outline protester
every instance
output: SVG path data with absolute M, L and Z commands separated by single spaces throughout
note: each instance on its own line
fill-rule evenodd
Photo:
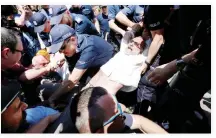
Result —
M 81 92 L 77 95 L 75 97 L 72 103 L 70 108 L 71 110 L 71 115 L 72 121 L 75 125 L 78 132 L 81 133 L 131 133 L 130 129 L 139 129 L 144 133 L 168 133 L 165 131 L 160 127 L 156 124 L 146 118 L 143 117 L 138 115 L 128 114 L 124 113 L 121 106 L 113 95 L 109 93 L 104 89 L 100 87 L 95 87 L 93 88 L 89 88 Z
M 28 105 L 25 102 L 21 101 L 20 97 L 21 93 L 19 84 L 14 82 L 6 85 L 1 85 L 2 94 L 1 103 L 2 104 L 1 109 L 1 127 L 2 125 L 1 132 L 4 133 L 41 133 L 45 130 L 47 126 L 59 117 L 60 113 L 50 108 L 43 107 L 41 106 L 27 109 Z

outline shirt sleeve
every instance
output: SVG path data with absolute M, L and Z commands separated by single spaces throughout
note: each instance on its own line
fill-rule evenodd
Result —
M 127 118 L 124 120 L 125 125 L 128 125 L 126 126 L 131 127 L 134 121 L 135 121 L 133 117 L 129 114 L 125 113 L 122 114 Z
M 76 18 L 77 22 L 76 21 L 75 29 L 77 34 L 84 34 L 95 35 L 99 35 L 98 31 L 96 29 L 95 25 L 88 19 L 86 18 L 88 17 L 83 16 L 82 17 L 78 17 Z M 81 21 L 78 21 L 79 20 Z
M 50 115 L 52 115 L 58 113 L 59 113 L 59 112 L 51 108 L 46 107 L 42 106 L 36 106 L 38 107 L 26 109 L 26 121 L 31 125 L 37 124 L 40 120 Z
M 129 16 L 133 15 L 133 14 L 135 10 L 136 5 L 129 5 L 131 6 L 123 7 L 125 8 L 121 10 L 124 15 Z
M 85 5 L 85 6 L 82 11 L 83 15 L 86 15 L 84 16 L 88 17 L 89 20 L 93 20 L 94 18 L 94 13 L 91 6 L 89 5 Z
M 147 18 L 147 22 L 144 24 L 148 24 L 147 25 L 150 30 L 155 30 L 160 29 L 164 27 L 164 21 L 167 16 L 168 16 L 169 12 L 169 7 L 164 5 L 163 6 L 159 5 L 161 6 L 155 5 L 151 5 L 150 7 L 149 5 L 147 16 L 146 14 Z
M 117 12 L 115 8 L 115 5 L 109 5 L 108 8 L 108 21 L 114 19 L 115 19 L 115 17 L 117 14 Z
M 80 57 L 75 66 L 75 68 L 80 69 L 87 69 L 91 67 L 91 66 L 94 62 L 97 56 L 97 55 L 96 51 L 94 51 L 92 46 L 88 46 L 90 47 L 85 48 L 82 52 Z

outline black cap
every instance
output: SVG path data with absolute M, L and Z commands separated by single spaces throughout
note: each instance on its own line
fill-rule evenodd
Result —
M 42 13 L 41 12 L 37 12 L 35 13 L 31 16 L 31 17 L 29 21 L 34 25 L 34 31 L 38 33 L 42 32 L 44 30 L 45 26 L 45 22 L 47 21 L 47 17 Z
M 19 97 L 20 92 L 20 88 L 21 88 L 20 84 L 17 82 L 11 82 L 7 85 L 1 85 L 1 112 L 2 114 L 15 99 L 18 95 Z

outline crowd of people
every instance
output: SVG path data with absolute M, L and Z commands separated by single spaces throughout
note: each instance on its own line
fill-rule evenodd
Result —
M 205 133 L 211 130 L 204 123 L 205 117 L 199 103 L 205 93 L 211 89 L 211 6 L 205 5 L 194 6 L 168 5 L 1 5 L 1 12 L 1 133 L 8 133 L 175 133 L 196 132 Z

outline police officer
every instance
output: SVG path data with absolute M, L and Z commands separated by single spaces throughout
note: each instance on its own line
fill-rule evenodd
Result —
M 52 44 L 49 48 L 48 46 L 48 52 L 52 53 L 61 52 L 65 55 L 65 56 L 70 57 L 77 55 L 79 55 L 79 59 L 76 63 L 75 67 L 69 77 L 69 81 L 64 81 L 56 92 L 49 98 L 49 102 L 51 103 L 55 100 L 62 94 L 67 92 L 73 88 L 79 81 L 82 76 L 86 72 L 90 75 L 88 76 L 93 76 L 103 64 L 105 64 L 113 55 L 113 48 L 110 44 L 100 37 L 99 36 L 83 34 L 81 35 L 76 35 L 75 30 L 67 25 L 63 24 L 60 24 L 53 27 L 50 33 Z
M 89 5 L 72 5 L 70 9 L 68 10 L 72 13 L 81 14 L 85 16 L 91 21 L 95 20 L 94 19 L 94 13 L 92 7 Z
M 72 5 L 70 9 L 68 10 L 72 13 L 79 14 L 81 14 L 87 17 L 95 26 L 98 32 L 100 31 L 99 24 L 98 20 L 97 19 L 94 15 L 94 10 L 93 12 L 92 6 L 88 5 Z
M 140 23 L 140 25 L 142 21 L 144 16 L 144 5 L 130 5 L 126 7 L 125 7 L 116 15 L 116 19 L 120 22 L 126 26 L 131 28 L 135 23 Z
M 60 24 L 66 24 L 75 29 L 76 33 L 80 34 L 84 34 L 99 35 L 99 34 L 94 25 L 88 18 L 83 15 L 79 14 L 71 13 L 67 10 L 67 7 L 63 5 L 57 5 L 53 6 L 50 6 L 50 8 L 49 10 L 51 14 L 51 25 Z
M 100 33 L 103 39 L 104 38 L 106 40 L 107 40 L 107 36 L 110 30 L 108 22 L 108 17 L 107 6 L 105 5 L 100 6 L 101 10 L 102 8 L 102 13 L 101 13 L 97 16 L 98 22 L 99 20 L 100 29 Z
M 34 14 L 33 15 L 30 19 L 30 21 L 34 26 L 34 32 L 36 32 L 38 37 L 39 43 L 40 41 L 41 47 L 42 49 L 46 47 L 44 46 L 48 46 L 52 44 L 49 41 L 49 33 L 51 29 L 50 21 L 49 20 L 43 13 L 39 12 L 38 12 Z
M 111 30 L 110 29 L 110 34 L 108 36 L 108 42 L 112 44 L 114 46 L 115 50 L 115 52 L 118 52 L 119 50 L 120 45 L 122 37 L 124 36 L 125 32 L 125 31 L 127 28 L 127 27 L 123 25 L 119 22 L 116 20 L 115 19 L 117 14 L 120 10 L 124 8 L 124 6 L 120 5 L 108 5 L 108 16 L 109 26 Z

